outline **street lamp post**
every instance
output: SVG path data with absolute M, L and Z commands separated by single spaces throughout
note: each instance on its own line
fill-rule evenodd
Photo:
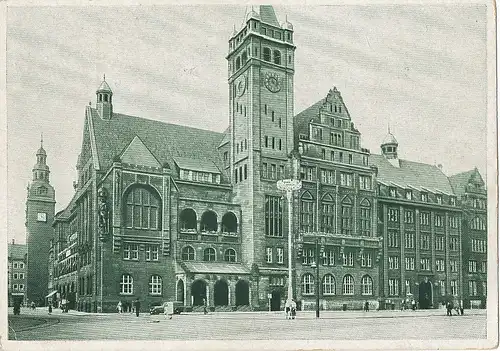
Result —
M 300 180 L 292 179 L 286 179 L 277 181 L 277 186 L 279 190 L 286 192 L 286 196 L 288 201 L 288 288 L 287 305 L 291 303 L 293 294 L 292 289 L 292 209 L 293 191 L 300 190 L 302 186 L 302 182 Z
M 320 277 L 319 270 L 320 262 L 319 245 L 319 241 L 317 237 L 315 240 L 315 261 L 311 265 L 312 268 L 316 270 L 315 273 L 315 287 L 316 309 L 316 318 L 320 317 L 319 301 L 320 291 L 320 283 L 319 281 Z

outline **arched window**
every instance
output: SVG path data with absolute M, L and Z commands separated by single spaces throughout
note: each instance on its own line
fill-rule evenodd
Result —
M 354 280 L 352 276 L 350 275 L 345 275 L 343 279 L 343 295 L 354 295 Z
M 216 259 L 216 253 L 214 248 L 206 248 L 204 251 L 204 261 L 215 261 Z
M 308 273 L 302 277 L 302 293 L 303 295 L 314 294 L 314 278 L 312 274 Z
M 200 227 L 202 232 L 212 232 L 217 231 L 217 215 L 212 211 L 207 211 L 205 212 L 204 212 L 201 218 Z
M 224 260 L 227 262 L 236 262 L 236 254 L 235 250 L 230 248 L 226 250 L 224 256 Z
M 240 69 L 241 66 L 240 57 L 237 57 L 236 62 L 236 70 Z
M 360 212 L 360 231 L 362 236 L 370 236 L 371 232 L 371 207 L 370 203 L 367 199 L 363 199 L 360 204 L 361 205 Z
M 158 275 L 153 275 L 150 277 L 149 284 L 149 294 L 154 295 L 162 295 L 162 278 Z
M 373 295 L 373 283 L 372 278 L 368 275 L 366 275 L 362 277 L 361 282 L 361 294 L 364 295 Z
M 274 63 L 280 65 L 281 63 L 281 52 L 278 50 L 274 50 L 273 55 L 273 57 Z
M 187 246 L 182 249 L 182 260 L 187 261 L 191 261 L 195 259 L 195 252 L 194 248 L 190 246 Z
M 314 199 L 310 193 L 307 191 L 301 196 L 300 213 L 300 227 L 302 231 L 306 232 L 310 232 L 314 231 Z
M 222 218 L 222 230 L 223 232 L 232 233 L 236 233 L 237 231 L 237 219 L 234 213 L 232 212 L 227 212 Z
M 333 275 L 331 274 L 326 274 L 323 278 L 323 295 L 335 295 L 336 291 L 335 283 L 335 279 Z
M 124 274 L 121 276 L 120 287 L 120 294 L 133 294 L 133 279 L 131 275 L 129 274 Z
M 247 61 L 247 53 L 245 52 L 243 52 L 242 57 L 242 65 L 244 65 Z
M 188 208 L 181 211 L 180 216 L 180 229 L 183 230 L 195 230 L 196 232 L 197 226 L 197 217 L 195 211 L 192 209 Z
M 104 102 L 108 102 L 108 95 L 106 94 L 104 94 Z
M 160 201 L 158 195 L 153 193 L 153 190 L 140 186 L 134 187 L 125 194 L 126 200 L 126 208 L 125 219 L 126 227 L 131 228 L 158 230 L 159 228 Z
M 271 50 L 269 48 L 265 47 L 264 49 L 263 47 L 263 60 L 270 62 L 271 62 Z

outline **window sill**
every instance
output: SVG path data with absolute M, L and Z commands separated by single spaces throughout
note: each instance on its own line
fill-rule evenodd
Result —
M 140 260 L 138 259 L 132 259 L 124 258 L 121 260 L 126 261 L 130 261 L 137 262 Z
M 119 295 L 124 296 L 132 296 L 135 294 L 131 293 L 121 293 L 120 291 Z
M 149 296 L 161 297 L 162 295 L 162 293 L 154 294 L 156 293 L 149 293 Z

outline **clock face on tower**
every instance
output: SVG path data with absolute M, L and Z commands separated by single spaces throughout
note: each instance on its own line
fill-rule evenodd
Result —
M 265 74 L 264 79 L 264 84 L 267 89 L 271 92 L 276 93 L 280 91 L 281 89 L 281 80 L 278 74 L 274 73 L 269 73 L 269 72 Z
M 236 88 L 237 94 L 238 96 L 242 96 L 244 94 L 246 87 L 246 77 L 244 76 L 242 76 L 236 84 Z
M 37 215 L 37 221 L 44 222 L 48 221 L 47 220 L 47 214 L 42 212 L 39 212 Z

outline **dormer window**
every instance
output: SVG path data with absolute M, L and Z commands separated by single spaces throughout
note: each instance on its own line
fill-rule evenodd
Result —
M 442 195 L 439 195 L 439 193 L 436 197 L 437 204 L 442 204 Z
M 406 198 L 407 200 L 411 200 L 413 199 L 413 195 L 412 190 L 406 190 Z
M 450 205 L 452 206 L 456 206 L 456 198 L 454 197 L 450 197 Z
M 422 194 L 421 192 L 421 201 L 424 202 L 428 202 L 428 194 L 423 192 Z
M 396 188 L 392 187 L 389 188 L 389 193 L 390 197 L 397 197 L 397 195 Z

